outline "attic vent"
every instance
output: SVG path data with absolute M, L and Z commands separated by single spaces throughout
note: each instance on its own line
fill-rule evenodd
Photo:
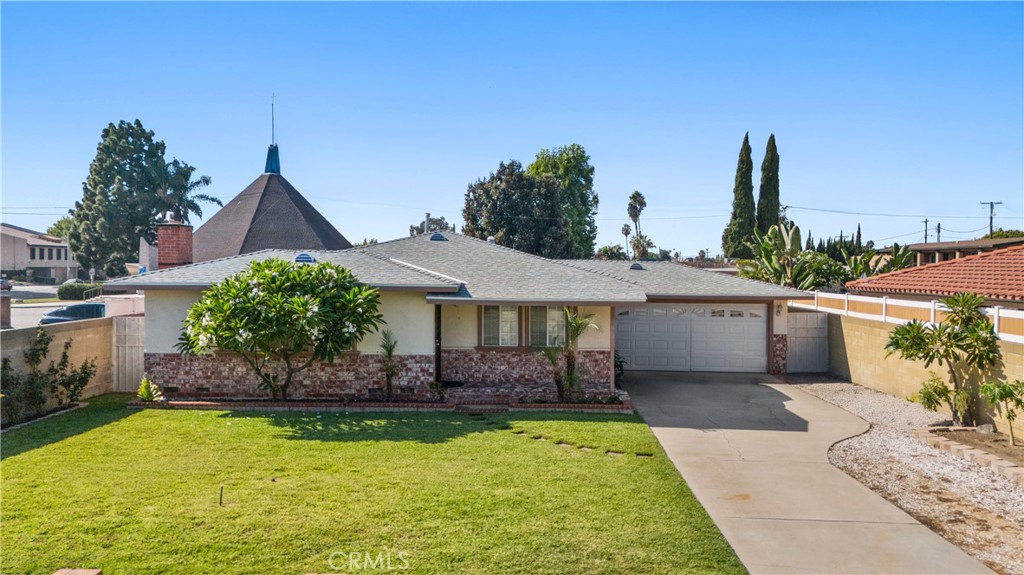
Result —
M 307 253 L 303 252 L 297 255 L 294 259 L 295 263 L 312 264 L 316 263 L 316 259 L 311 255 Z
M 429 237 L 430 241 L 448 241 L 446 237 L 441 233 L 439 232 L 435 232 Z
M 638 262 L 634 262 L 630 267 L 629 269 L 632 270 L 642 270 L 644 269 L 642 265 Z
M 487 243 L 493 245 L 496 243 L 495 237 L 493 236 L 488 236 L 487 239 Z

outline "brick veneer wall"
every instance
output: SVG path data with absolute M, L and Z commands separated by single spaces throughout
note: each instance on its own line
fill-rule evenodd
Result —
M 177 392 L 166 394 L 171 397 L 219 398 L 232 399 L 269 399 L 269 392 L 259 388 L 257 376 L 241 356 L 230 353 L 196 356 L 184 356 L 177 354 L 146 353 L 145 357 L 146 373 L 162 389 L 176 386 Z M 372 354 L 348 353 L 335 358 L 334 363 L 318 362 L 296 375 L 288 391 L 291 399 L 325 399 L 355 401 L 383 399 L 384 381 L 382 356 Z M 434 377 L 434 359 L 432 355 L 403 355 L 394 357 L 399 371 L 392 384 L 394 399 L 402 401 L 431 401 L 437 399 L 431 387 Z
M 174 223 L 157 224 L 158 264 L 159 270 L 193 263 L 193 229 L 190 225 Z
M 488 389 L 497 399 L 538 399 L 553 400 L 556 395 L 550 363 L 535 350 L 515 350 L 485 351 L 461 349 L 442 350 L 442 380 L 469 384 L 478 389 Z M 582 389 L 588 397 L 607 397 L 613 388 L 613 357 L 611 351 L 582 350 L 577 352 L 577 364 L 582 373 Z
M 784 334 L 772 334 L 771 353 L 769 360 L 770 375 L 781 375 L 787 373 L 788 341 L 788 336 Z

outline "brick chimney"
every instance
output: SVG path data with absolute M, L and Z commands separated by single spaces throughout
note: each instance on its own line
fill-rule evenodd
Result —
M 173 221 L 168 223 L 157 224 L 158 269 L 164 269 L 193 263 L 193 244 L 192 240 L 193 230 L 192 226 Z

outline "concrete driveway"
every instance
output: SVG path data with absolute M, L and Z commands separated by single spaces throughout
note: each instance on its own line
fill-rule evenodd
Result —
M 828 462 L 827 450 L 835 442 L 865 432 L 869 424 L 850 413 L 766 375 L 644 372 L 627 372 L 626 387 L 638 412 L 647 422 L 683 477 L 751 573 L 920 574 L 992 573 L 987 568 Z

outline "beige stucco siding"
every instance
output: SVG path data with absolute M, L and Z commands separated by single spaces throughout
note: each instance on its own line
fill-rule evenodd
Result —
M 447 349 L 474 349 L 478 342 L 477 335 L 478 307 L 473 305 L 442 305 L 442 348 Z
M 380 353 L 380 344 L 381 332 L 385 329 L 390 329 L 398 341 L 396 354 L 434 354 L 434 305 L 426 303 L 424 293 L 398 292 L 382 292 L 380 310 L 386 323 L 378 332 L 367 335 L 357 347 L 362 353 Z
M 768 313 L 773 315 L 773 335 L 788 335 L 788 301 L 775 300 L 769 307 Z
M 197 291 L 186 291 L 148 290 L 145 294 L 145 352 L 150 353 L 176 353 L 175 345 L 181 332 L 183 322 L 191 306 L 199 299 L 201 292 Z
M 593 307 L 581 306 L 577 311 L 582 315 L 592 314 L 597 325 L 597 329 L 589 329 L 580 339 L 578 343 L 578 348 L 582 350 L 607 350 L 611 349 L 612 343 L 611 334 L 612 336 L 611 307 Z

